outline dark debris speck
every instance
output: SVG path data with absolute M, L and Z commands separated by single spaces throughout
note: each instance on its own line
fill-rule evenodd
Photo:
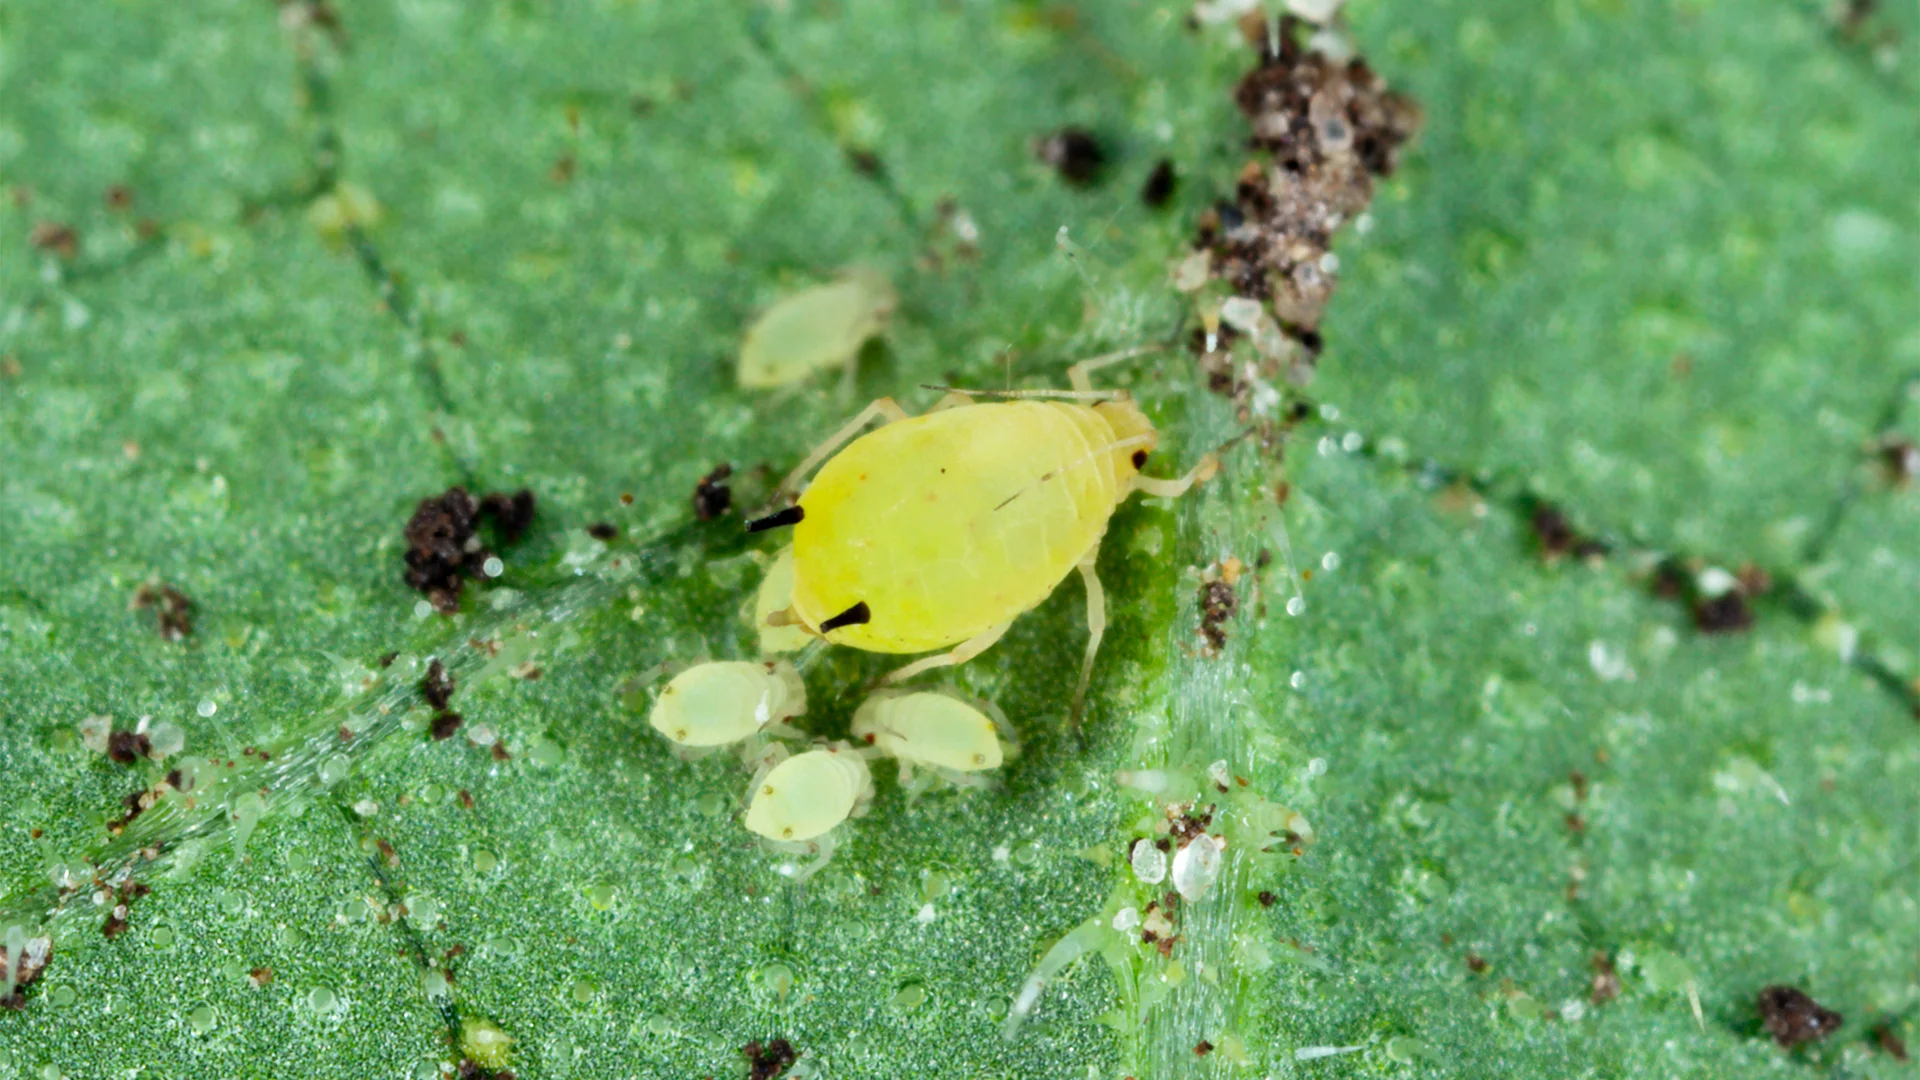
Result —
M 732 505 L 732 491 L 726 482 L 733 474 L 732 466 L 728 463 L 721 463 L 698 481 L 692 497 L 692 504 L 696 517 L 702 521 L 710 521 L 727 513 Z
M 1061 129 L 1040 139 L 1035 148 L 1035 154 L 1043 162 L 1055 169 L 1066 182 L 1077 187 L 1086 187 L 1095 183 L 1102 173 L 1106 160 L 1106 155 L 1097 137 L 1085 128 L 1070 126 Z
M 496 537 L 504 544 L 514 544 L 529 528 L 535 515 L 535 496 L 526 489 L 511 494 L 493 493 L 477 500 L 461 487 L 452 487 L 439 496 L 421 500 L 403 533 L 408 544 L 405 579 L 408 585 L 428 597 L 438 611 L 448 614 L 458 611 L 459 597 L 468 576 L 479 572 L 490 555 L 476 532 L 483 519 L 490 520 Z
M 1165 206 L 1171 199 L 1178 186 L 1178 175 L 1171 160 L 1164 158 L 1158 161 L 1144 182 L 1140 192 L 1141 201 L 1150 208 L 1159 208 Z
M 430 662 L 427 672 L 421 681 L 420 688 L 423 698 L 429 706 L 436 710 L 446 710 L 457 687 L 454 678 L 448 673 L 440 660 L 436 659 Z
M 1775 985 L 1764 988 L 1758 995 L 1757 1006 L 1766 1029 L 1781 1047 L 1790 1049 L 1807 1042 L 1823 1039 L 1839 1028 L 1844 1020 L 1841 1015 L 1820 1005 L 1804 992 L 1794 987 Z
M 758 1040 L 751 1041 L 742 1048 L 741 1052 L 749 1064 L 748 1080 L 773 1080 L 784 1075 L 797 1060 L 799 1056 L 787 1039 L 775 1038 L 763 1044 Z
M 158 629 L 162 638 L 171 641 L 181 641 L 192 634 L 194 605 L 191 599 L 174 587 L 164 584 L 148 583 L 140 586 L 133 595 L 130 606 L 135 610 L 153 609 L 156 613 Z
M 1200 597 L 1201 617 L 1200 631 L 1207 641 L 1210 652 L 1216 655 L 1227 643 L 1226 625 L 1237 611 L 1238 598 L 1233 586 L 1221 579 L 1202 584 Z
M 462 725 L 464 719 L 460 714 L 452 712 L 442 712 L 431 721 L 429 728 L 429 733 L 434 740 L 445 740 L 457 732 Z
M 617 526 L 607 522 L 597 522 L 587 526 L 586 532 L 595 539 L 603 541 L 611 541 L 619 537 L 619 530 Z
M 133 731 L 121 730 L 110 732 L 107 742 L 107 756 L 116 763 L 129 764 L 150 754 L 152 747 L 150 739 L 146 734 Z

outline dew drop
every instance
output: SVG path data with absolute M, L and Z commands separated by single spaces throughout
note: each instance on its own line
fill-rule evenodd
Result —
M 322 785 L 331 786 L 345 780 L 351 771 L 351 760 L 344 754 L 333 754 L 323 762 L 319 771 L 319 778 Z
M 172 926 L 163 923 L 155 926 L 149 933 L 148 941 L 155 949 L 167 949 L 173 947 L 177 936 Z
M 920 983 L 907 983 L 898 989 L 889 1000 L 889 1006 L 899 1012 L 906 1013 L 917 1010 L 927 1002 L 929 995 L 926 989 Z
M 243 891 L 231 889 L 219 889 L 215 895 L 215 902 L 222 913 L 231 917 L 243 914 L 248 906 L 248 897 Z
M 197 714 L 203 718 L 211 718 L 216 714 L 218 707 L 216 703 L 211 699 L 202 699 L 198 704 L 196 708 Z
M 433 604 L 426 600 L 421 600 L 416 602 L 413 609 L 416 619 L 420 620 L 424 620 L 431 617 L 435 610 Z
M 794 988 L 796 981 L 795 973 L 787 964 L 773 961 L 763 966 L 753 973 L 752 987 L 758 997 L 771 1004 L 784 1004 Z
M 599 911 L 607 911 L 613 907 L 616 896 L 616 887 L 608 883 L 601 883 L 590 887 L 587 891 L 587 896 L 592 906 Z
M 1288 600 L 1285 609 L 1288 615 L 1297 617 L 1305 612 L 1306 605 L 1303 597 L 1296 595 Z
M 576 1004 L 588 1004 L 598 994 L 598 986 L 591 979 L 582 978 L 575 981 L 570 988 L 570 996 Z
M 1306 677 L 1304 672 L 1296 671 L 1290 676 L 1289 683 L 1290 687 L 1296 690 L 1303 689 L 1306 683 Z
M 547 767 L 557 766 L 565 761 L 565 750 L 561 745 L 543 736 L 536 739 L 530 750 L 530 756 L 536 765 Z
M 695 800 L 693 806 L 697 813 L 710 818 L 718 817 L 727 811 L 728 801 L 725 796 L 716 792 L 709 792 Z
M 672 1022 L 663 1015 L 656 1014 L 649 1017 L 645 1022 L 645 1029 L 649 1035 L 656 1037 L 664 1037 L 672 1033 Z
M 1337 570 L 1341 564 L 1341 558 L 1337 552 L 1329 551 L 1323 555 L 1321 562 L 1322 567 L 1324 571 L 1331 572 Z
M 491 556 L 483 562 L 482 569 L 486 576 L 490 578 L 499 578 L 504 572 L 504 562 L 496 556 Z
M 330 1014 L 337 1008 L 337 997 L 328 987 L 313 987 L 306 996 L 306 1004 L 311 1011 L 318 1014 Z
M 483 874 L 491 873 L 499 866 L 499 858 L 490 851 L 482 849 L 475 851 L 473 858 L 473 864 L 476 871 Z
M 64 1008 L 73 1005 L 78 996 L 77 991 L 70 985 L 62 984 L 53 987 L 47 996 L 49 1003 L 55 1007 Z
M 184 749 L 185 739 L 184 731 L 176 724 L 163 722 L 153 726 L 150 732 L 151 752 L 155 758 L 162 759 L 179 753 Z
M 439 785 L 431 783 L 422 788 L 420 795 L 420 801 L 427 806 L 434 806 L 444 801 L 447 794 L 446 789 Z
M 190 1010 L 187 1016 L 187 1022 L 196 1034 L 206 1035 L 215 1027 L 217 1017 L 215 1010 L 208 1004 L 199 1004 Z

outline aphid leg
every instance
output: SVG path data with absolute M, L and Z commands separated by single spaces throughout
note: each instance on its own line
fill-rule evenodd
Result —
M 1086 615 L 1089 637 L 1081 671 L 1070 711 L 1070 723 L 1077 723 L 1081 717 L 1095 659 L 1103 637 L 1106 624 L 1106 611 L 1104 590 L 1098 578 L 1095 563 L 1098 546 L 1077 565 L 1085 585 L 1087 610 Z
M 775 497 L 792 494 L 801 480 L 842 446 L 856 437 L 877 417 L 889 423 L 907 419 L 909 415 L 891 397 L 882 397 L 871 403 L 831 437 L 815 449 L 781 484 L 775 493 Z
M 1141 356 L 1165 350 L 1163 345 L 1148 345 L 1127 349 L 1082 360 L 1069 367 L 1068 378 L 1073 390 L 1084 393 L 1094 391 L 1089 374 L 1102 368 Z
M 1173 498 L 1185 494 L 1195 483 L 1203 483 L 1211 479 L 1218 471 L 1220 464 L 1218 456 L 1212 452 L 1204 455 L 1200 462 L 1183 477 L 1176 479 L 1160 479 L 1137 474 L 1132 478 L 1132 487 L 1151 496 Z
M 988 649 L 1002 636 L 1011 625 L 1011 620 L 991 627 L 977 636 L 962 643 L 949 652 L 923 658 L 892 672 L 881 680 L 883 684 L 896 684 L 928 670 L 964 663 Z

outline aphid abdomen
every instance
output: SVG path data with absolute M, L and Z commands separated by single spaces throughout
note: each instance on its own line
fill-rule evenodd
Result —
M 1012 401 L 958 408 L 888 425 L 855 441 L 823 467 L 800 501 L 805 516 L 795 528 L 794 612 L 813 627 L 860 602 L 868 605 L 869 621 L 829 632 L 833 642 L 874 651 L 905 653 L 930 651 L 967 640 L 1040 603 L 1099 539 L 1113 507 L 1116 485 L 1108 447 L 1114 439 L 1104 419 L 1087 407 Z

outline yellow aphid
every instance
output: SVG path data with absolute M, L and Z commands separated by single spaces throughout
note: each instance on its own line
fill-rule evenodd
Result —
M 769 725 L 803 714 L 806 708 L 805 686 L 795 669 L 784 661 L 764 662 L 724 661 L 695 665 L 673 678 L 653 705 L 649 723 L 673 742 L 686 747 L 710 747 L 743 741 Z
M 748 389 L 767 389 L 787 385 L 826 367 L 851 366 L 865 342 L 883 330 L 898 301 L 889 281 L 874 271 L 855 268 L 834 282 L 801 290 L 775 303 L 754 322 L 746 333 L 738 363 L 738 385 Z
M 905 764 L 917 764 L 960 773 L 970 773 L 999 767 L 1003 761 L 1003 747 L 994 721 L 972 705 L 946 694 L 931 692 L 895 693 L 882 692 L 869 698 L 855 712 L 851 729 L 853 737 L 876 747 Z
M 865 805 L 872 795 L 870 768 L 856 751 L 837 749 L 820 749 L 804 752 L 781 761 L 756 781 L 744 823 L 750 831 L 770 840 L 784 842 L 810 841 L 827 833 Z
M 768 618 L 775 612 L 784 610 L 790 605 L 794 572 L 793 548 L 789 546 L 780 551 L 764 577 L 756 594 L 754 614 L 754 624 L 758 632 L 760 652 L 770 655 L 797 651 L 813 640 L 806 631 L 794 626 L 768 624 Z
M 1115 507 L 1134 491 L 1174 497 L 1218 468 L 1213 454 L 1181 480 L 1160 480 L 1139 474 L 1158 440 L 1153 425 L 1124 392 L 1095 392 L 1086 379 L 1091 368 L 1135 355 L 1126 352 L 1074 366 L 1071 392 L 1007 392 L 1000 397 L 1062 399 L 980 401 L 954 392 L 924 416 L 910 418 L 891 398 L 876 401 L 805 461 L 788 485 L 824 459 L 825 463 L 794 506 L 750 524 L 753 529 L 793 525 L 794 574 L 790 607 L 772 617 L 841 645 L 884 653 L 919 653 L 952 648 L 893 672 L 892 682 L 931 668 L 964 662 L 993 645 L 1016 617 L 1040 603 L 1075 568 L 1085 580 L 1090 637 L 1075 698 L 1076 710 L 1104 629 L 1104 596 L 1094 569 L 1099 544 Z M 877 417 L 887 424 L 862 436 L 859 431 Z

